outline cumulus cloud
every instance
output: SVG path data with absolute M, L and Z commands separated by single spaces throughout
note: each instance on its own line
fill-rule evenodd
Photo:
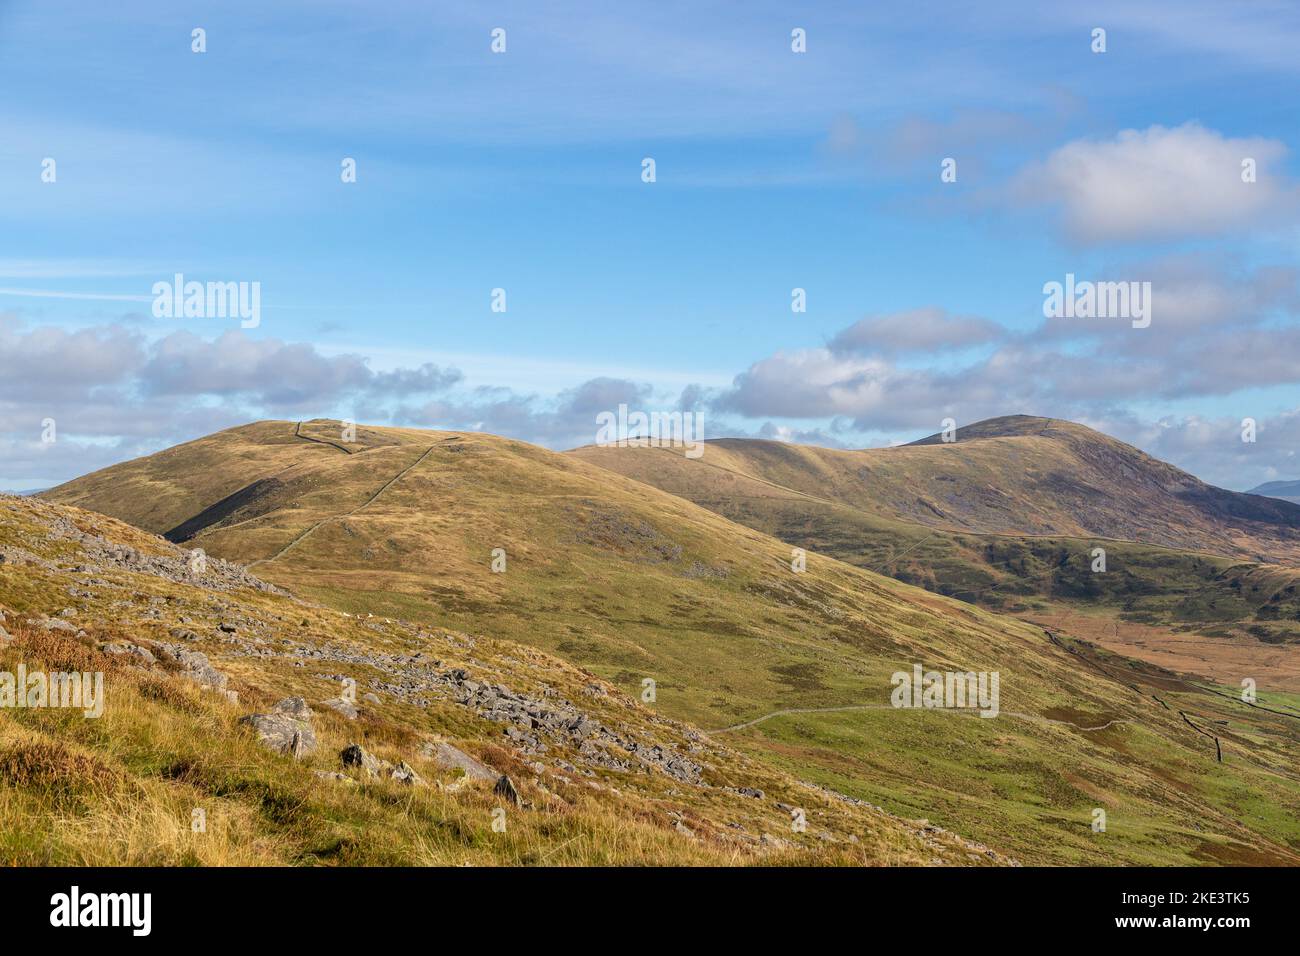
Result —
M 241 331 L 229 330 L 211 340 L 187 331 L 178 331 L 147 345 L 139 336 L 115 326 L 68 333 L 58 329 L 40 328 L 6 337 L 0 327 L 0 362 L 26 361 L 27 374 L 35 380 L 51 377 L 48 370 L 66 370 L 72 385 L 82 389 L 97 383 L 130 386 L 144 397 L 197 398 L 203 397 L 236 398 L 266 410 L 288 411 L 336 401 L 351 393 L 364 393 L 378 397 L 398 397 L 443 391 L 461 381 L 461 372 L 427 364 L 375 373 L 361 355 L 324 356 L 310 343 L 289 343 L 273 338 L 252 338 Z
M 869 353 L 892 354 L 957 350 L 993 342 L 1006 337 L 1006 330 L 995 322 L 975 316 L 953 316 L 939 308 L 923 308 L 884 315 L 867 317 L 841 331 L 828 344 L 833 353 Z
M 625 379 L 598 376 L 552 397 L 516 393 L 506 388 L 482 387 L 458 399 L 433 400 L 417 406 L 403 405 L 392 416 L 400 423 L 441 429 L 487 431 L 557 448 L 566 448 L 592 444 L 597 431 L 596 416 L 602 412 L 615 412 L 621 403 L 642 411 L 668 411 L 674 408 L 674 402 L 656 398 L 650 385 Z
M 373 392 L 398 396 L 427 393 L 441 392 L 460 382 L 464 375 L 457 369 L 442 369 L 430 363 L 426 363 L 415 369 L 398 369 L 375 374 L 367 386 Z
M 731 431 L 717 437 L 753 437 L 798 444 L 805 444 L 831 448 L 850 448 L 852 444 L 842 440 L 834 431 L 820 428 L 808 429 L 799 429 L 769 421 L 764 423 L 752 436 L 747 433 Z
M 375 372 L 361 355 L 324 356 L 311 344 L 252 338 L 235 329 L 210 340 L 189 332 L 175 332 L 154 342 L 118 323 L 69 330 L 53 326 L 26 326 L 14 313 L 0 314 L 0 450 L 4 483 L 50 483 L 174 443 L 251 420 L 286 413 L 318 414 L 365 401 L 386 417 L 386 405 L 415 396 L 442 393 L 461 381 L 461 372 L 430 365 Z M 54 419 L 59 440 L 49 445 L 39 440 L 45 419 Z
M 1300 314 L 1300 271 L 1294 267 L 1263 266 L 1247 270 L 1221 256 L 1193 253 L 1115 267 L 1102 274 L 1076 277 L 1078 281 L 1150 282 L 1152 326 L 1142 335 L 1133 335 L 1129 319 L 1087 319 L 1061 316 L 1050 318 L 1034 333 L 1041 340 L 1110 338 L 1112 348 L 1165 350 L 1190 336 L 1200 336 L 1216 328 L 1226 330 L 1258 325 L 1270 315 Z
M 1152 126 L 1145 130 L 1126 129 L 1110 140 L 1076 140 L 1056 149 L 1043 161 L 1020 172 L 1011 193 L 1023 203 L 1053 205 L 1059 209 L 1062 227 L 1070 238 L 1081 243 L 1215 236 L 1251 228 L 1278 217 L 1293 218 L 1297 208 L 1297 186 L 1280 171 L 1286 148 L 1280 141 L 1259 137 L 1231 138 L 1192 122 L 1175 128 Z M 1255 161 L 1256 182 L 1242 182 L 1243 160 Z
M 755 363 L 736 377 L 732 388 L 718 397 L 714 404 L 717 409 L 753 418 L 768 416 L 811 419 L 844 414 L 857 415 L 879 406 L 901 373 L 887 361 L 874 357 L 838 356 L 826 348 L 779 352 Z
M 844 415 L 864 432 L 933 427 L 947 414 L 967 422 L 1004 414 L 1027 413 L 1077 419 L 1112 417 L 1116 408 L 1138 402 L 1238 396 L 1252 389 L 1290 386 L 1300 382 L 1300 298 L 1294 269 L 1214 270 L 1206 261 L 1194 257 L 1164 260 L 1122 271 L 1154 276 L 1156 306 L 1151 327 L 1136 330 L 1127 322 L 1049 319 L 1029 331 L 1011 332 L 986 319 L 954 317 L 931 307 L 858 322 L 833 337 L 827 347 L 776 352 L 751 364 L 712 403 L 718 411 L 749 417 L 808 421 Z M 903 364 L 902 360 L 923 352 L 941 356 L 943 361 Z M 985 350 L 964 356 L 950 353 L 970 345 L 987 345 Z
M 934 432 L 946 416 L 964 423 L 1010 413 L 1040 414 L 1086 422 L 1232 488 L 1292 475 L 1298 425 L 1257 398 L 1260 388 L 1294 386 L 1300 377 L 1300 272 L 1292 267 L 1244 268 L 1191 256 L 1138 264 L 1119 273 L 1153 277 L 1155 308 L 1150 328 L 1088 320 L 1047 320 L 1028 330 L 1013 330 L 982 316 L 956 315 L 934 306 L 864 318 L 833 334 L 825 347 L 775 351 L 756 360 L 723 389 L 690 385 L 673 394 L 627 378 L 595 377 L 555 394 L 539 395 L 496 386 L 468 387 L 457 370 L 429 364 L 375 371 L 362 354 L 322 355 L 313 344 L 258 338 L 234 329 L 210 339 L 184 331 L 153 341 L 119 324 L 73 330 L 24 326 L 11 314 L 0 318 L 0 450 L 6 454 L 0 486 L 20 480 L 48 483 L 255 418 L 333 414 L 371 422 L 493 432 L 560 449 L 588 444 L 595 439 L 597 415 L 624 404 L 643 411 L 705 411 L 708 437 L 754 436 L 831 446 L 861 447 L 867 434 L 890 438 Z M 1127 410 L 1162 400 L 1169 406 L 1213 397 L 1242 416 L 1271 414 L 1257 445 L 1243 450 L 1223 443 L 1236 432 L 1240 419 L 1141 419 Z M 54 448 L 38 443 L 44 417 L 57 419 L 61 440 Z
M 105 326 L 69 331 L 55 327 L 25 328 L 14 314 L 0 315 L 0 367 L 5 371 L 0 377 L 0 397 L 44 402 L 77 398 L 86 399 L 95 389 L 123 383 L 139 365 L 144 355 L 144 346 L 140 336 L 118 325 Z
M 1212 484 L 1241 491 L 1249 490 L 1268 481 L 1300 478 L 1300 407 L 1273 413 L 1253 415 L 1257 428 L 1255 442 L 1242 442 L 1242 417 L 1189 415 L 1183 416 L 1163 416 L 1153 421 L 1143 420 L 1130 413 L 1088 423 L 1147 451 L 1155 457 L 1172 462 Z
M 244 395 L 270 408 L 292 408 L 336 397 L 345 390 L 363 388 L 374 377 L 361 356 L 347 355 L 326 358 L 308 343 L 286 343 L 276 339 L 254 339 L 231 329 L 210 342 L 190 332 L 175 332 L 157 343 L 139 374 L 145 392 L 162 395 L 210 394 L 219 396 Z
M 588 416 L 592 418 L 600 412 L 615 410 L 619 404 L 637 405 L 647 400 L 650 393 L 650 386 L 633 382 L 629 380 L 605 377 L 600 377 L 590 380 L 573 389 L 561 393 L 559 400 L 559 413 L 565 416 Z

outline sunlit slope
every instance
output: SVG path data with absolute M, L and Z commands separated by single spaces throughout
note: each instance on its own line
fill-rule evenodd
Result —
M 370 429 L 359 427 L 355 443 L 344 447 L 341 441 L 342 426 L 336 422 L 324 427 L 267 421 L 227 430 L 135 460 L 97 471 L 40 494 L 46 500 L 109 513 L 155 534 L 165 534 L 212 505 L 255 509 L 261 494 L 288 486 L 290 495 L 307 494 L 320 482 L 316 469 L 347 453 L 341 449 L 366 450 L 380 458 L 402 452 L 400 432 L 381 435 Z
M 722 439 L 708 443 L 704 456 L 690 461 L 673 449 L 590 447 L 575 450 L 572 455 L 694 500 L 787 497 L 838 503 L 875 517 L 894 518 L 943 530 L 1025 535 L 1096 536 L 1278 563 L 1300 560 L 1300 507 L 1284 501 L 1220 490 L 1114 439 L 1075 423 L 1016 415 L 959 428 L 952 443 L 937 435 L 909 446 L 847 451 L 758 440 Z
M 230 566 L 193 567 L 184 551 L 112 519 L 71 508 L 0 495 L 0 672 L 101 672 L 104 681 L 95 720 L 64 708 L 0 708 L 0 860 L 17 865 L 688 865 L 1000 864 L 1008 861 L 987 849 L 805 785 L 595 681 L 591 674 L 525 646 L 392 620 L 346 615 L 267 588 Z M 582 712 L 585 731 L 548 723 L 544 749 L 507 734 L 481 703 L 462 695 L 459 674 L 501 697 L 523 695 L 546 707 Z M 292 695 L 306 701 L 314 746 L 294 757 L 262 747 L 243 718 Z M 339 759 L 349 743 L 419 775 L 406 783 L 371 776 Z M 433 741 L 451 745 L 478 760 L 483 777 L 472 779 L 433 758 Z M 689 760 L 697 772 L 672 777 L 654 750 L 644 762 L 626 752 L 626 741 Z M 355 713 L 337 712 L 343 677 L 355 681 Z M 779 802 L 805 810 L 808 829 L 795 832 Z M 492 789 L 498 774 L 508 775 L 521 800 L 504 799 Z M 205 830 L 191 831 L 194 811 L 205 813 Z M 761 788 L 769 798 L 755 801 L 740 790 Z
M 287 477 L 244 500 L 225 475 L 220 482 L 173 459 L 159 479 L 191 497 L 191 514 L 168 517 L 195 530 L 185 545 L 253 564 L 255 573 L 344 610 L 419 620 L 528 644 L 559 654 L 639 696 L 653 685 L 655 709 L 714 731 L 759 756 L 841 790 L 975 836 L 1022 859 L 1058 862 L 1189 862 L 1242 852 L 1289 863 L 1300 835 L 1294 755 L 1285 717 L 1224 717 L 1278 722 L 1226 746 L 1225 764 L 1216 762 L 1212 744 L 1177 713 L 1217 706 L 1217 698 L 1191 687 L 1175 691 L 1195 702 L 1168 710 L 1052 643 L 1042 629 L 960 604 L 813 553 L 801 574 L 791 569 L 791 546 L 662 491 L 563 455 L 494 436 L 374 429 L 388 444 L 364 450 L 302 447 L 283 460 L 293 423 L 269 423 L 237 436 L 241 448 L 273 433 L 269 454 Z M 992 720 L 965 713 L 893 709 L 890 676 L 916 664 L 928 669 L 1000 672 L 1001 714 Z M 1095 840 L 1087 825 L 1099 800 L 1128 820 L 1122 839 Z M 301 434 L 339 436 L 338 423 L 310 423 Z M 109 481 L 90 508 L 115 513 Z M 249 485 L 272 472 L 249 463 Z M 160 473 L 150 459 L 120 467 Z M 504 552 L 505 571 L 493 572 L 493 550 Z M 827 714 L 780 713 L 834 708 Z
M 669 449 L 629 448 L 625 449 L 584 449 L 570 453 L 677 494 L 732 520 L 798 546 L 950 596 L 1008 612 L 1042 609 L 1045 601 L 1074 602 L 1108 609 L 1136 622 L 1196 626 L 1276 645 L 1300 642 L 1300 569 L 1096 536 L 1028 535 L 952 532 L 897 518 L 884 517 L 845 503 L 819 498 L 732 472 L 719 472 L 722 456 L 692 461 Z M 1106 573 L 1093 571 L 1098 547 L 1106 552 Z

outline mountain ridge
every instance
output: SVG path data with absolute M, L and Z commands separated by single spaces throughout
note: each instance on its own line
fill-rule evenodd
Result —
M 732 473 L 738 483 L 757 483 L 847 505 L 882 518 L 900 519 L 947 531 L 1026 536 L 1096 536 L 1267 562 L 1300 562 L 1300 506 L 1284 501 L 1219 489 L 1115 439 L 1076 423 L 1030 416 L 1009 416 L 956 428 L 956 441 L 944 441 L 942 432 L 905 445 L 879 449 L 838 450 L 759 439 L 719 439 L 708 442 L 702 462 Z M 665 462 L 639 454 L 644 450 L 586 446 L 567 453 L 671 491 L 676 480 Z M 751 487 L 745 494 L 768 494 L 767 490 Z M 678 458 L 672 449 L 659 448 L 656 452 Z
M 743 754 L 904 817 L 922 817 L 1027 862 L 1186 862 L 1262 851 L 1274 860 L 1291 824 L 1261 813 L 1235 819 L 1224 807 L 1253 790 L 1289 806 L 1299 782 L 1275 770 L 1290 743 L 1273 728 L 1224 741 L 1225 765 L 1217 762 L 1213 743 L 1181 720 L 1265 720 L 1167 671 L 1121 663 L 1100 672 L 1082 663 L 1071 637 L 922 590 L 821 554 L 809 553 L 802 567 L 789 543 L 727 519 L 692 502 L 568 455 L 487 434 L 362 427 L 345 443 L 342 423 L 317 420 L 246 425 L 78 480 L 50 494 L 165 531 L 205 514 L 184 544 L 252 567 L 260 578 L 343 612 L 404 620 L 533 647 L 583 668 L 630 695 L 651 693 L 661 713 L 722 735 Z M 918 665 L 952 671 L 1001 674 L 1002 710 L 996 721 L 958 712 L 896 709 L 891 703 L 891 675 Z M 1138 838 L 1105 845 L 1090 836 L 1086 820 L 1099 799 L 1122 804 Z M 1215 822 L 1205 834 L 1186 828 L 1187 815 Z M 1149 687 L 1172 711 L 1133 687 Z

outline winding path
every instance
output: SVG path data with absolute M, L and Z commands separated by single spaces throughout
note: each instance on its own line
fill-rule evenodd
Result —
M 778 710 L 747 722 L 708 732 L 714 734 L 732 732 L 750 727 L 779 716 L 789 715 L 874 710 L 890 710 L 917 709 L 932 710 L 959 715 L 979 714 L 979 710 L 974 708 L 896 708 L 892 705 L 880 704 L 871 705 L 854 705 L 835 707 Z M 1081 731 L 1101 731 L 1117 724 L 1133 722 L 1125 718 L 1116 718 L 1096 727 L 1085 727 L 1070 721 L 1048 718 L 1041 715 L 1018 712 L 1002 711 L 1001 714 L 1031 721 L 1068 726 Z

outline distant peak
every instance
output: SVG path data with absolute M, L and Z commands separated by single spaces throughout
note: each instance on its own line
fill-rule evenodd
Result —
M 1018 414 L 993 418 L 965 425 L 958 424 L 956 431 L 958 440 L 1029 436 L 1042 435 L 1052 431 L 1068 430 L 1076 433 L 1093 432 L 1085 426 L 1064 420 L 1030 415 Z M 913 445 L 941 444 L 943 432 L 939 432 L 908 444 Z

